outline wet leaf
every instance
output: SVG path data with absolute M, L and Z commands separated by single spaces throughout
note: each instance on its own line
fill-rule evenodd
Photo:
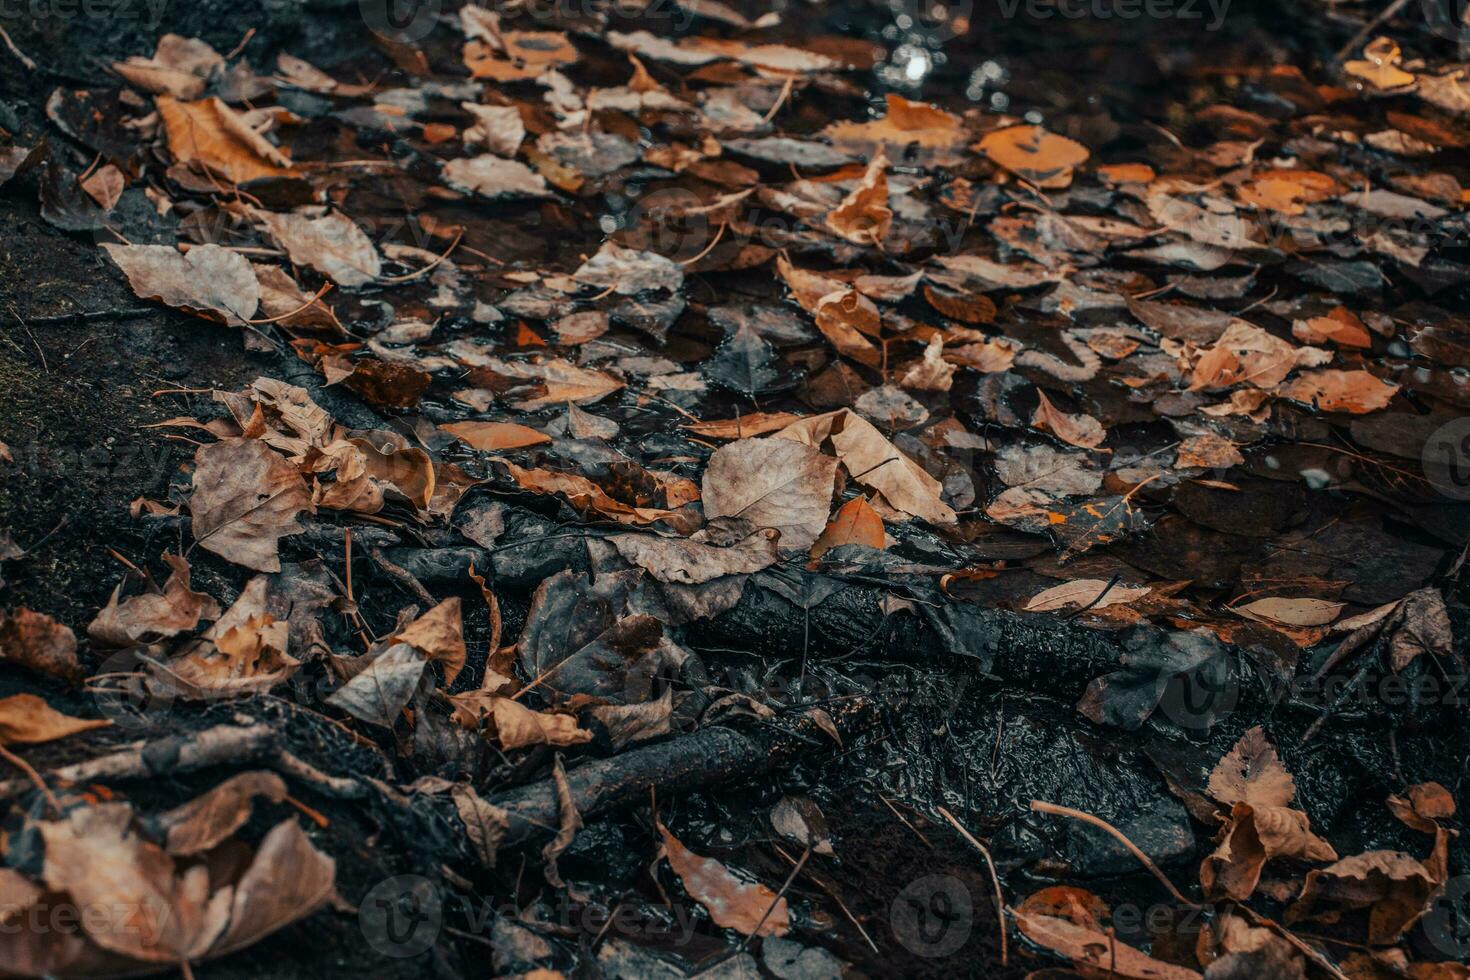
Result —
M 661 822 L 656 826 L 662 838 L 664 856 L 691 896 L 707 909 L 716 925 L 735 930 L 743 935 L 782 936 L 790 931 L 790 913 L 786 900 L 762 884 L 742 880 L 717 860 L 698 855 L 686 848 Z

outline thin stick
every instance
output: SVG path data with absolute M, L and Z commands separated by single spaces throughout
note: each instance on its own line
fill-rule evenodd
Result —
M 333 283 L 328 282 L 303 304 L 297 308 L 288 312 L 274 317 L 262 319 L 248 319 L 244 322 L 254 325 L 271 324 L 285 320 L 307 310 L 319 301 L 333 287 Z
M 1331 64 L 1335 65 L 1340 62 L 1370 34 L 1380 26 L 1398 13 L 1402 8 L 1406 6 L 1409 0 L 1395 0 L 1372 20 L 1366 24 L 1341 48 L 1333 58 Z
M 759 934 L 761 928 L 771 913 L 780 902 L 788 889 L 811 855 L 812 849 L 810 843 L 795 865 L 767 908 L 750 933 L 745 936 L 737 948 L 736 953 L 743 951 L 752 937 Z
M 1148 871 L 1154 876 L 1179 903 L 1189 908 L 1198 909 L 1200 905 L 1186 898 L 1162 872 L 1148 855 L 1140 849 L 1115 827 L 1098 817 L 1078 810 L 1042 801 L 1032 800 L 1030 804 L 1031 811 L 1070 817 L 1090 824 L 1109 833 L 1143 864 Z
M 33 782 L 43 795 L 54 812 L 59 815 L 63 812 L 59 802 L 40 775 L 27 761 L 0 745 L 0 756 L 20 770 Z
M 21 61 L 29 70 L 34 71 L 38 68 L 37 64 L 23 53 L 14 43 L 10 36 L 3 27 L 0 27 L 0 39 L 11 53 Z
M 400 276 L 388 277 L 378 277 L 378 282 L 387 284 L 408 282 L 420 278 L 446 260 L 458 245 L 465 231 L 461 228 L 456 234 L 453 240 L 445 251 L 428 264 L 414 272 Z
M 1347 976 L 1322 954 L 1288 930 L 1271 919 L 1244 905 L 1235 906 L 1247 914 L 1256 923 L 1275 932 L 1294 946 L 1338 980 L 1350 980 Z
M 944 807 L 940 806 L 938 811 L 964 839 L 979 851 L 985 859 L 993 885 L 1000 938 L 1001 961 L 1003 966 L 1008 965 L 1008 954 L 1007 923 L 1004 911 L 1005 905 L 1001 887 L 992 857 L 987 848 L 977 839 Z
M 875 954 L 881 952 L 876 944 L 836 891 L 820 878 L 808 873 L 808 879 L 830 897 L 856 929 Z M 789 863 L 795 864 L 796 860 L 778 845 L 772 844 L 774 851 Z

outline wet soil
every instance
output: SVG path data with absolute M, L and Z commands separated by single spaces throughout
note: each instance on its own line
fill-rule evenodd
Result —
M 1115 821 L 1187 882 L 1207 841 L 1170 793 L 1156 761 L 1196 775 L 1263 715 L 1243 710 L 1205 739 L 1181 742 L 1155 730 L 1105 734 L 1078 720 L 1072 707 L 1081 686 L 1117 653 L 1090 640 L 994 634 L 992 650 L 946 651 L 935 633 L 889 633 L 870 593 L 822 606 L 816 622 L 762 590 L 693 644 L 711 659 L 734 649 L 752 682 L 799 657 L 824 662 L 834 695 L 877 672 L 892 676 L 895 697 L 881 727 L 844 746 L 835 761 L 811 762 L 741 787 L 665 802 L 664 821 L 715 857 L 736 857 L 769 882 L 787 874 L 763 818 L 782 793 L 808 792 L 823 806 L 843 859 L 817 862 L 790 890 L 804 933 L 868 975 L 1019 976 L 1055 961 L 1012 945 L 1002 966 L 990 880 L 981 858 L 950 829 L 920 812 L 942 804 L 995 847 L 1011 896 L 1059 879 L 1079 881 L 1112 901 L 1147 907 L 1166 898 L 1156 884 L 1093 831 L 1013 816 L 1032 797 L 1074 806 Z M 42 220 L 31 189 L 20 184 L 0 192 L 0 426 L 16 463 L 0 486 L 0 522 L 29 554 L 6 567 L 6 604 L 34 608 L 81 630 L 118 581 L 123 559 L 147 565 L 178 525 L 133 521 L 128 504 L 140 495 L 162 500 L 194 446 L 158 437 L 143 427 L 189 410 L 189 403 L 152 397 L 169 388 L 237 388 L 260 374 L 298 376 L 300 367 L 277 355 L 242 352 L 239 334 L 141 302 L 120 280 L 88 235 L 63 233 Z M 492 955 L 477 908 L 532 902 L 542 890 L 536 865 L 511 856 L 495 874 L 439 869 L 442 839 L 456 829 L 429 810 L 411 819 L 393 807 L 307 796 L 331 823 L 317 835 L 338 861 L 339 892 L 352 905 L 391 874 L 426 874 L 444 887 L 451 930 L 429 951 L 403 960 L 381 956 L 365 943 L 355 915 L 326 910 L 251 949 L 195 970 L 199 977 L 490 976 Z M 981 18 L 974 33 L 938 51 L 947 59 L 906 88 L 904 70 L 874 80 L 953 105 L 992 96 L 999 84 L 970 91 L 993 54 L 1005 53 L 1005 107 L 1089 126 L 1089 109 L 1105 102 L 1116 120 L 1169 117 L 1170 85 L 1219 85 L 1218 78 L 1190 75 L 1199 39 L 1193 25 L 1164 22 L 1071 25 Z M 254 28 L 252 58 L 263 64 L 282 43 L 329 68 L 364 40 L 356 3 L 209 2 L 168 5 L 161 23 L 107 27 L 46 21 L 10 33 L 48 72 L 31 76 L 7 58 L 0 67 L 0 100 L 24 130 L 38 131 L 41 105 L 51 86 L 96 82 L 99 62 L 150 51 L 163 30 L 205 38 L 223 52 Z M 1419 846 L 1379 812 L 1382 796 L 1404 784 L 1439 779 L 1458 796 L 1467 775 L 1463 724 L 1397 727 L 1377 717 L 1325 731 L 1307 747 L 1292 747 L 1311 720 L 1284 706 L 1273 720 L 1314 825 L 1347 849 Z M 564 860 L 563 874 L 619 890 L 642 917 L 622 938 L 645 940 L 657 935 L 659 890 L 645 868 L 657 844 L 645 811 L 594 820 Z M 284 727 L 297 754 L 343 775 L 384 776 L 382 757 L 284 699 L 167 714 L 171 731 L 194 731 L 242 713 Z M 1295 6 L 1241 4 L 1209 43 L 1216 62 L 1233 50 L 1243 64 L 1329 53 L 1351 30 L 1345 25 L 1306 30 Z M 841 31 L 900 48 L 904 34 L 882 10 L 836 5 L 804 12 L 816 34 Z M 198 773 L 131 787 L 137 802 L 171 805 L 213 784 Z M 603 923 L 569 914 L 556 943 L 594 959 Z M 233 595 L 242 578 L 220 562 L 198 561 L 195 585 L 220 597 Z M 513 636 L 541 567 L 520 563 L 521 592 L 504 595 L 507 635 Z M 669 947 L 694 964 L 725 949 L 706 920 L 686 942 Z M 398 588 L 364 569 L 362 606 Z M 34 752 L 39 768 L 69 762 L 70 746 Z M 1463 836 L 1451 848 L 1452 873 L 1470 871 Z M 88 752 L 139 737 L 137 730 L 106 733 Z M 466 623 L 472 650 L 483 644 L 485 621 Z M 0 671 L 0 696 L 21 689 L 19 677 Z M 82 695 L 56 688 L 47 695 L 61 709 Z M 263 831 L 268 818 L 258 815 L 245 836 Z

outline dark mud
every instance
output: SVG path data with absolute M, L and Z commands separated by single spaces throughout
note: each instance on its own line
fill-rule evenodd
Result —
M 1091 682 L 1158 637 L 1123 637 L 1076 625 L 949 603 L 918 575 L 911 584 L 856 567 L 845 577 L 754 578 L 734 610 L 686 633 L 727 684 L 771 699 L 844 698 L 879 687 L 874 723 L 836 747 L 823 745 L 779 768 L 716 751 L 707 760 L 745 778 L 741 784 L 661 801 L 665 823 L 715 857 L 737 858 L 768 881 L 785 878 L 765 815 L 784 793 L 807 793 L 823 807 L 844 859 L 814 862 L 789 892 L 806 936 L 869 975 L 1019 976 L 1050 961 L 1013 947 L 1003 968 L 989 878 L 980 859 L 949 827 L 926 815 L 942 805 L 993 846 L 1010 898 L 1053 881 L 1082 882 L 1112 902 L 1146 908 L 1168 897 L 1111 839 L 1088 827 L 1029 812 L 1033 798 L 1078 808 L 1112 821 L 1184 884 L 1210 843 L 1182 800 L 1248 726 L 1270 723 L 1314 826 L 1344 849 L 1425 847 L 1383 811 L 1382 798 L 1406 784 L 1437 779 L 1459 797 L 1470 765 L 1462 703 L 1342 709 L 1305 744 L 1323 699 L 1282 697 L 1271 649 L 1230 650 L 1232 703 L 1212 729 L 1186 736 L 1165 717 L 1126 731 L 1087 724 L 1073 707 Z M 239 335 L 138 301 L 105 262 L 90 235 L 61 232 L 44 221 L 25 182 L 0 193 L 0 427 L 17 462 L 0 486 L 0 520 L 29 554 L 5 567 L 8 601 L 84 626 L 123 572 L 111 550 L 141 562 L 168 544 L 179 523 L 133 521 L 128 503 L 141 494 L 160 500 L 194 448 L 142 428 L 191 406 L 150 396 L 168 387 L 235 388 L 264 373 L 302 384 L 339 419 L 381 426 L 362 404 L 321 386 L 314 372 L 292 358 L 242 352 Z M 719 969 L 717 931 L 695 908 L 687 931 L 672 919 L 646 866 L 657 844 L 639 789 L 592 819 L 560 863 L 565 877 L 617 896 L 618 928 L 572 897 L 548 903 L 537 863 L 510 852 L 494 872 L 476 871 L 456 818 L 442 806 L 371 792 L 363 802 L 305 790 L 302 798 L 330 821 L 316 836 L 338 862 L 339 892 L 354 906 L 391 875 L 420 874 L 433 884 L 449 928 L 429 951 L 397 959 L 368 945 L 355 915 L 325 910 L 255 948 L 196 970 L 201 977 L 482 976 L 540 965 L 635 977 L 652 973 L 624 944 L 637 941 Z M 0 58 L 3 109 L 22 131 L 39 132 L 43 99 L 52 86 L 96 83 L 102 62 L 149 51 L 163 30 L 200 37 L 227 51 L 254 29 L 250 56 L 262 64 L 283 44 L 327 68 L 370 54 L 356 2 L 168 3 L 161 22 L 115 25 L 47 20 L 10 30 L 18 45 L 43 65 L 39 76 Z M 1153 114 L 1170 98 L 1151 52 L 1172 46 L 1187 64 L 1189 34 L 1176 23 L 1081 31 L 1021 22 L 982 25 L 968 40 L 948 46 L 924 93 L 957 100 L 989 52 L 1003 50 L 1029 67 L 1008 90 L 1014 99 L 1081 120 L 1102 101 L 1123 121 Z M 547 514 L 516 506 L 503 540 L 548 540 L 512 550 L 440 549 L 382 532 L 385 554 L 432 586 L 460 581 L 471 562 L 495 572 L 509 637 L 520 629 L 533 587 L 557 571 L 588 567 L 587 543 Z M 390 745 L 364 746 L 286 697 L 242 705 L 176 708 L 100 735 L 86 755 L 162 733 L 185 734 L 225 722 L 262 721 L 278 727 L 294 753 L 325 771 L 362 781 L 452 774 L 389 770 Z M 1350 23 L 1303 28 L 1302 10 L 1265 4 L 1234 16 L 1212 44 L 1263 61 L 1290 45 L 1321 57 L 1352 33 Z M 219 773 L 165 773 L 127 788 L 140 804 L 172 805 L 211 786 Z M 404 598 L 398 583 L 364 561 L 359 570 L 363 614 L 386 623 Z M 876 10 L 840 8 L 816 13 L 823 27 L 895 43 L 893 24 Z M 204 559 L 195 564 L 196 585 L 225 598 L 239 588 L 239 572 Z M 287 558 L 343 561 L 340 540 L 303 537 L 289 542 Z M 80 748 L 63 745 L 30 754 L 41 769 L 74 761 Z M 481 759 L 490 794 L 520 774 Z M 1451 874 L 1470 873 L 1470 842 L 1451 842 Z M 482 649 L 488 626 L 479 607 L 466 625 L 471 649 Z M 516 928 L 502 910 L 519 909 L 542 924 L 534 935 Z M 546 787 L 519 792 L 544 821 Z M 86 696 L 57 688 L 46 694 L 62 710 Z M 1462 658 L 1470 620 L 1458 609 L 1454 628 Z M 790 733 L 742 735 L 763 751 Z M 0 671 L 0 695 L 23 689 L 19 677 Z M 247 838 L 270 825 L 263 812 L 245 830 Z M 475 687 L 480 666 L 472 663 L 459 686 Z M 811 686 L 790 688 L 796 663 Z

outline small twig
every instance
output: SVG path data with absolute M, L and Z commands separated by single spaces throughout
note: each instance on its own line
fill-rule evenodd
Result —
M 36 63 L 22 52 L 14 43 L 10 36 L 3 27 L 0 27 L 0 39 L 11 53 L 28 69 L 35 72 L 38 68 Z
M 1358 31 L 1334 56 L 1330 64 L 1335 66 L 1339 63 L 1369 35 L 1381 25 L 1393 17 L 1408 4 L 1409 0 L 1395 0 L 1381 12 Z
M 413 574 L 393 562 L 385 556 L 380 548 L 371 548 L 368 553 L 381 568 L 413 594 L 429 608 L 433 608 L 437 603 L 432 595 Z
M 771 913 L 782 900 L 784 895 L 813 852 L 809 843 L 806 848 L 767 908 L 752 930 L 742 940 L 736 950 L 737 954 L 744 950 L 753 936 L 759 934 L 761 928 Z
M 63 811 L 59 802 L 40 775 L 27 761 L 0 745 L 0 758 L 4 759 L 23 772 L 41 792 L 54 813 L 60 815 Z
M 308 309 L 314 305 L 333 287 L 334 283 L 328 282 L 303 304 L 297 308 L 286 313 L 273 317 L 262 319 L 248 319 L 244 322 L 253 325 L 264 325 L 283 321 Z
M 940 806 L 938 811 L 968 843 L 975 847 L 985 859 L 993 885 L 1000 940 L 1001 961 L 1003 966 L 1008 965 L 1008 933 L 1003 894 L 992 856 L 986 847 L 977 839 L 944 807 Z
M 875 954 L 880 952 L 879 948 L 862 925 L 835 890 L 818 876 L 808 873 L 807 878 L 828 896 L 838 907 L 859 933 Z M 796 860 L 778 845 L 771 845 L 776 853 L 789 863 L 795 864 Z
M 899 812 L 887 798 L 880 795 L 879 798 L 890 810 L 900 822 L 915 834 L 931 851 L 934 850 L 934 845 L 908 820 Z
M 1347 976 L 1322 954 L 1281 925 L 1246 906 L 1237 904 L 1237 907 L 1258 924 L 1275 932 L 1303 953 L 1337 980 L 1350 980 Z
M 1070 817 L 1090 824 L 1110 834 L 1144 865 L 1147 870 L 1161 883 L 1177 902 L 1189 908 L 1198 909 L 1202 906 L 1185 897 L 1163 873 L 1148 855 L 1140 849 L 1120 831 L 1107 822 L 1096 816 L 1071 808 L 1033 799 L 1030 804 L 1031 811 Z

